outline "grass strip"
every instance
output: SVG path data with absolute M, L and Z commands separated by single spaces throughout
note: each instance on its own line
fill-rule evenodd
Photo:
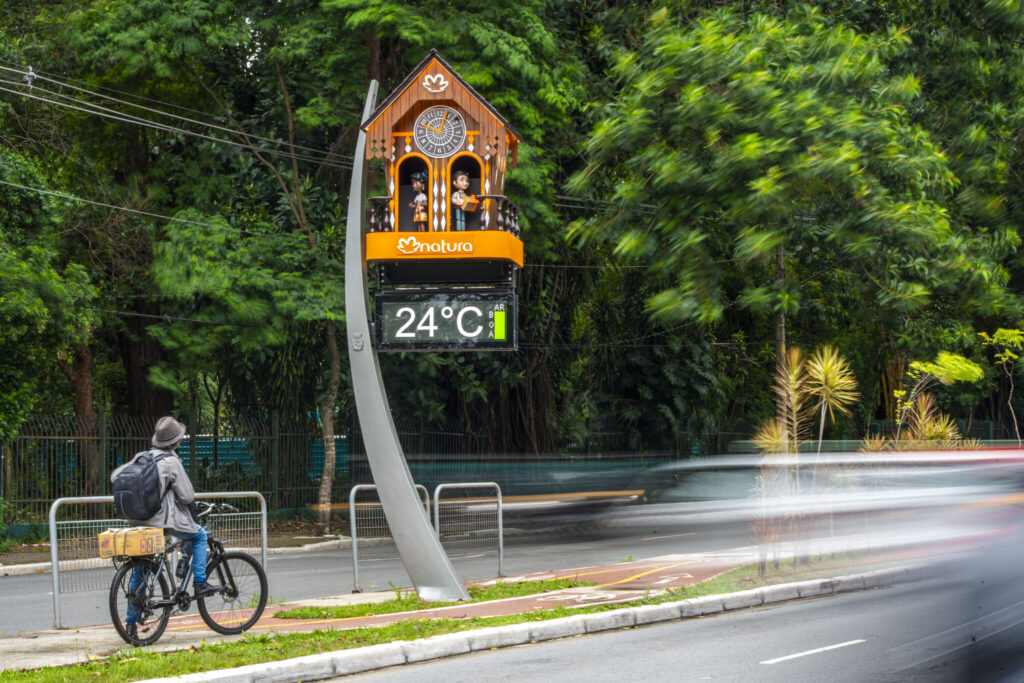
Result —
M 591 582 L 583 582 L 572 579 L 555 579 L 542 581 L 507 582 L 500 581 L 488 586 L 469 586 L 467 590 L 471 600 L 460 603 L 452 602 L 428 602 L 421 599 L 412 590 L 402 593 L 401 589 L 395 589 L 396 598 L 378 603 L 359 603 L 341 606 L 317 607 L 308 606 L 279 611 L 274 614 L 275 618 L 294 619 L 314 619 L 349 618 L 437 608 L 457 604 L 464 604 L 519 597 L 572 588 L 597 585 Z
M 55 683 L 118 682 L 187 674 L 281 660 L 312 654 L 422 638 L 488 627 L 554 619 L 579 614 L 596 613 L 624 608 L 734 592 L 751 588 L 813 578 L 823 578 L 835 574 L 836 565 L 829 562 L 829 567 L 807 568 L 787 567 L 769 572 L 765 577 L 758 576 L 756 565 L 744 566 L 700 583 L 628 603 L 577 608 L 558 607 L 508 616 L 460 619 L 410 619 L 390 625 L 343 630 L 328 630 L 299 633 L 249 633 L 237 642 L 202 643 L 187 650 L 170 652 L 153 652 L 138 648 L 126 649 L 108 658 L 81 664 L 19 671 L 0 671 L 0 678 L 5 682 Z

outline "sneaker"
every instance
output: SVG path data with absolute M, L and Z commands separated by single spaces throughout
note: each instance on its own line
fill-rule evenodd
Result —
M 134 621 L 125 625 L 125 630 L 129 638 L 133 640 L 137 639 L 137 625 Z
M 209 583 L 204 581 L 205 582 L 198 582 L 194 583 L 194 595 L 196 599 L 220 592 L 223 588 L 218 585 Z

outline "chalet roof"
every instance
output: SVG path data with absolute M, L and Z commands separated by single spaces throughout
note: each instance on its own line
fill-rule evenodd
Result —
M 389 96 L 378 105 L 361 129 L 367 131 L 381 116 L 388 109 L 390 105 L 412 86 L 419 75 L 432 60 L 436 60 L 457 82 L 498 120 L 504 128 L 518 140 L 522 139 L 504 117 L 445 61 L 435 49 L 431 49 L 427 55 L 389 95 Z

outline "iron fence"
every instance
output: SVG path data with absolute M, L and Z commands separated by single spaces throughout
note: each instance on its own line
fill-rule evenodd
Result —
M 495 482 L 466 482 L 437 485 L 433 495 L 434 528 L 438 538 L 449 557 L 461 557 L 491 553 L 497 552 L 498 576 L 503 576 L 503 515 L 501 489 Z M 447 497 L 441 498 L 442 492 L 447 492 Z
M 112 417 L 101 414 L 93 426 L 70 416 L 42 416 L 26 419 L 19 435 L 2 446 L 0 453 L 0 497 L 5 501 L 0 522 L 43 522 L 50 504 L 58 498 L 110 495 L 109 473 L 139 452 L 148 449 L 156 418 Z M 214 424 L 187 419 L 188 434 L 177 451 L 197 491 L 251 489 L 264 495 L 272 510 L 303 507 L 316 502 L 324 460 L 324 445 L 319 421 L 286 421 L 274 414 L 261 418 L 225 418 Z M 335 481 L 339 486 L 339 500 L 346 492 L 349 436 L 346 429 L 336 437 Z
M 414 479 L 432 490 L 441 483 L 457 481 L 494 481 L 506 495 L 636 490 L 645 471 L 667 461 L 727 452 L 729 441 L 747 436 L 729 431 L 680 438 L 671 443 L 649 444 L 622 433 L 597 432 L 566 440 L 555 453 L 488 453 L 485 437 L 451 418 L 428 422 L 405 416 L 395 416 L 396 428 Z M 60 497 L 110 495 L 109 472 L 148 446 L 156 418 L 99 415 L 94 425 L 68 415 L 35 416 L 26 420 L 18 436 L 0 446 L 0 523 L 44 522 L 49 504 Z M 324 457 L 322 426 L 318 419 L 286 420 L 273 413 L 258 417 L 225 417 L 216 421 L 184 418 L 189 434 L 177 450 L 197 491 L 244 489 L 260 491 L 272 511 L 303 508 L 317 502 Z M 351 416 L 337 420 L 335 483 L 332 502 L 346 501 L 352 485 L 373 483 L 358 424 Z
M 400 557 L 375 486 L 371 484 L 358 484 L 351 488 L 349 496 L 349 514 L 353 569 L 353 593 L 362 592 L 359 581 L 359 560 L 366 561 L 396 559 Z M 430 500 L 428 490 L 418 483 L 415 487 L 424 507 L 424 513 L 429 518 Z

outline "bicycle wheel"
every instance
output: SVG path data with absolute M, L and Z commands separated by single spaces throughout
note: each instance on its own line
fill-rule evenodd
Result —
M 136 558 L 125 563 L 118 570 L 111 585 L 109 597 L 109 607 L 112 620 L 116 630 L 123 639 L 130 644 L 144 646 L 153 644 L 160 638 L 167 625 L 171 611 L 170 594 L 166 578 L 158 570 L 159 564 L 144 558 Z M 129 633 L 128 618 L 129 607 L 136 613 L 135 630 L 134 635 Z M 154 601 L 163 601 L 167 604 L 153 606 Z
M 266 575 L 257 561 L 250 555 L 243 552 L 233 551 L 214 558 L 207 568 L 207 581 L 222 587 L 220 592 L 200 598 L 196 601 L 202 618 L 211 629 L 222 634 L 238 634 L 252 627 L 262 614 L 266 604 L 268 587 Z

